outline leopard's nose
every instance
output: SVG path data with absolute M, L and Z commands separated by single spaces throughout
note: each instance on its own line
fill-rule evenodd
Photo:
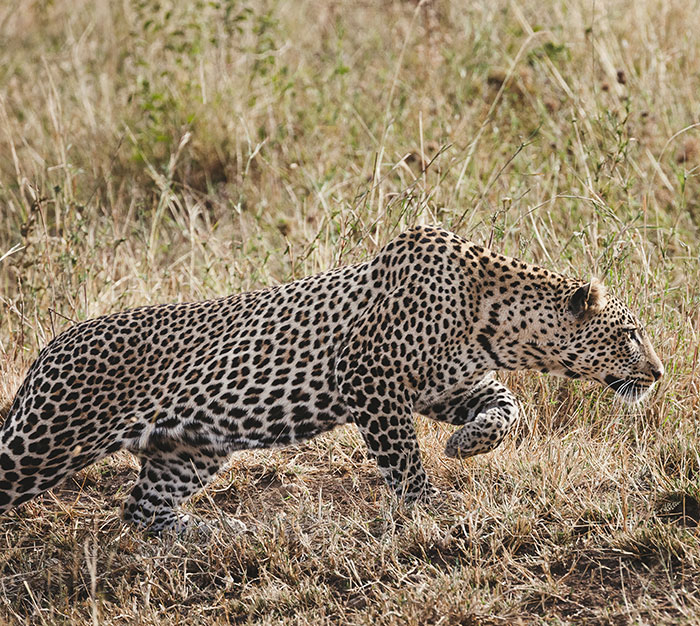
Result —
M 662 364 L 659 364 L 659 366 L 651 369 L 651 374 L 656 382 L 657 381 L 663 376 L 664 372 L 664 368 Z

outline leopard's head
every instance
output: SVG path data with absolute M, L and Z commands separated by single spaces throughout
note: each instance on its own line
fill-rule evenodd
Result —
M 568 377 L 595 380 L 611 389 L 625 402 L 634 403 L 641 401 L 664 374 L 664 368 L 639 320 L 621 301 L 607 293 L 603 284 L 595 279 L 588 283 L 573 287 L 571 292 L 566 294 L 561 318 L 562 324 L 560 335 L 566 338 L 566 346 L 560 354 L 562 373 Z

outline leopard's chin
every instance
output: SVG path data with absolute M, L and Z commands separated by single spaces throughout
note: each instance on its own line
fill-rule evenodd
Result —
M 612 389 L 621 400 L 628 404 L 636 404 L 642 401 L 650 392 L 655 383 L 647 383 L 634 379 L 617 378 L 611 375 L 604 378 L 608 388 Z

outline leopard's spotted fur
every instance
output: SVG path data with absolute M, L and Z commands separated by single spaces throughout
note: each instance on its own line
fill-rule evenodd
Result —
M 31 499 L 74 472 L 117 450 L 130 449 L 141 461 L 141 474 L 124 507 L 124 519 L 156 531 L 179 526 L 178 505 L 210 481 L 234 450 L 295 444 L 349 421 L 357 425 L 389 486 L 410 501 L 431 488 L 422 466 L 412 419 L 414 411 L 461 427 L 448 441 L 446 454 L 467 456 L 488 451 L 497 446 L 518 418 L 517 402 L 508 389 L 491 377 L 494 370 L 532 370 L 599 381 L 632 401 L 648 390 L 664 371 L 637 318 L 597 282 L 587 284 L 492 252 L 436 227 L 418 227 L 403 233 L 369 262 L 333 270 L 285 285 L 211 301 L 138 308 L 78 324 L 54 339 L 39 355 L 18 392 L 2 429 L 0 443 L 0 513 Z

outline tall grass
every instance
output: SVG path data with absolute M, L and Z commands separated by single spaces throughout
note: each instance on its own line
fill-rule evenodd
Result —
M 642 408 L 624 409 L 596 386 L 521 373 L 502 377 L 521 397 L 526 416 L 499 451 L 460 464 L 442 457 L 448 427 L 417 419 L 427 469 L 447 495 L 442 505 L 397 510 L 350 427 L 286 451 L 237 454 L 234 468 L 191 504 L 202 516 L 233 513 L 248 523 L 248 534 L 216 536 L 209 541 L 148 539 L 120 525 L 117 509 L 135 476 L 135 462 L 125 453 L 89 468 L 47 496 L 0 520 L 0 621 L 8 623 L 519 623 L 700 623 L 699 441 L 700 245 L 700 47 L 697 4 L 671 0 L 432 2 L 327 1 L 7 0 L 0 9 L 0 404 L 9 402 L 41 346 L 76 321 L 142 304 L 202 299 L 279 283 L 368 257 L 408 224 L 437 223 L 497 250 L 571 275 L 600 277 L 644 319 L 668 372 L 652 400 Z

